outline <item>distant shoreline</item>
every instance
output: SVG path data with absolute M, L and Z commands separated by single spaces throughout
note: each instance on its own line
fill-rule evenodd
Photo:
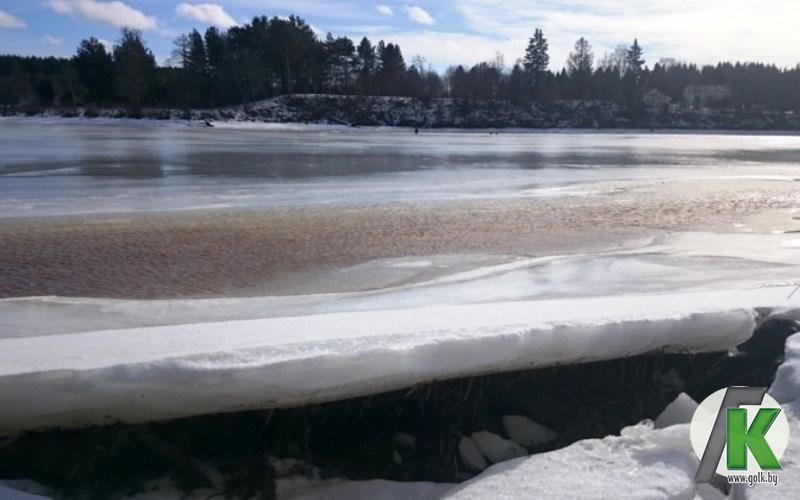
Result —
M 319 125 L 353 127 L 388 127 L 439 130 L 565 130 L 695 132 L 800 132 L 800 113 L 759 110 L 704 109 L 675 112 L 647 112 L 633 120 L 616 104 L 604 101 L 557 101 L 546 104 L 536 103 L 517 105 L 504 101 L 477 101 L 453 99 L 423 99 L 402 97 L 346 96 L 305 94 L 278 97 L 245 105 L 214 109 L 143 108 L 135 111 L 122 107 L 69 107 L 47 108 L 16 106 L 0 107 L 0 117 L 112 119 L 197 122 L 201 126 L 208 122 L 213 126 L 215 122 L 242 124 Z
M 644 134 L 651 133 L 665 135 L 713 135 L 796 136 L 800 135 L 800 129 L 734 129 L 710 128 L 706 129 L 688 128 L 525 128 L 516 127 L 496 128 L 468 128 L 441 127 L 437 128 L 420 128 L 420 134 L 472 133 L 477 134 L 495 132 L 501 132 L 507 134 L 563 134 L 575 133 L 586 134 Z M 5 121 L 20 123 L 81 124 L 108 124 L 149 126 L 150 125 L 182 125 L 195 128 L 207 128 L 202 119 L 177 117 L 168 119 L 149 117 L 136 118 L 124 117 L 105 117 L 63 116 L 50 110 L 41 114 L 31 115 L 24 114 L 0 115 L 0 126 Z M 213 128 L 228 131 L 238 130 L 255 132 L 260 131 L 312 131 L 361 129 L 368 130 L 381 130 L 413 133 L 414 127 L 406 126 L 381 125 L 377 126 L 346 125 L 325 123 L 281 122 L 269 122 L 246 120 L 231 120 L 221 121 L 213 120 Z

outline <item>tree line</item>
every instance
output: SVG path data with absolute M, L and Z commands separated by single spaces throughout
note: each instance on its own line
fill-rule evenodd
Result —
M 648 68 L 638 39 L 629 46 L 621 46 L 596 61 L 591 44 L 583 37 L 577 40 L 563 69 L 555 71 L 550 68 L 549 43 L 541 29 L 535 29 L 523 55 L 508 68 L 500 54 L 493 60 L 467 67 L 459 64 L 440 75 L 419 55 L 407 63 L 398 43 L 374 42 L 365 37 L 357 43 L 346 37 L 319 37 L 301 17 L 272 18 L 261 16 L 246 24 L 225 30 L 212 27 L 201 33 L 196 30 L 177 38 L 169 65 L 159 66 L 138 30 L 123 29 L 117 43 L 110 49 L 94 37 L 82 41 L 72 59 L 0 56 L 0 105 L 107 105 L 197 108 L 244 104 L 283 94 L 306 93 L 406 96 L 426 99 L 444 97 L 468 100 L 505 100 L 523 105 L 533 102 L 547 103 L 557 100 L 601 100 L 615 102 L 631 111 L 641 110 L 643 93 L 654 88 L 678 102 L 689 85 L 726 85 L 731 91 L 720 106 L 785 110 L 800 109 L 800 66 L 788 70 L 761 63 L 724 63 L 704 67 L 672 61 L 661 61 Z

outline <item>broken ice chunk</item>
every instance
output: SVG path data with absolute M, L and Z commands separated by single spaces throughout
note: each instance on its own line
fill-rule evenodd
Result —
M 496 434 L 486 431 L 472 433 L 471 437 L 480 451 L 490 462 L 495 463 L 504 462 L 516 458 L 527 455 L 527 451 L 522 447 L 511 441 L 504 439 Z
M 690 423 L 698 404 L 691 397 L 684 393 L 680 393 L 677 398 L 668 405 L 656 419 L 653 426 L 657 429 L 665 428 L 674 425 L 686 423 Z
M 555 440 L 557 436 L 556 432 L 524 416 L 516 415 L 508 415 L 503 417 L 503 426 L 507 434 L 512 441 L 517 444 L 526 447 L 536 447 Z
M 478 448 L 477 444 L 469 437 L 463 436 L 459 442 L 458 449 L 461 460 L 467 469 L 474 471 L 479 472 L 487 468 L 489 464 Z

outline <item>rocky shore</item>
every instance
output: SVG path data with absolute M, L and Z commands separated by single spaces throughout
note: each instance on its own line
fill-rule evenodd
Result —
M 240 122 L 331 124 L 354 126 L 387 126 L 435 128 L 617 129 L 736 130 L 800 130 L 800 114 L 790 111 L 749 110 L 708 108 L 669 110 L 647 110 L 633 116 L 617 104 L 606 101 L 557 101 L 550 103 L 515 104 L 507 101 L 484 101 L 444 98 L 440 99 L 306 94 L 278 97 L 245 105 L 218 109 L 191 110 L 148 108 L 134 111 L 115 107 L 26 108 L 12 107 L 0 108 L 0 116 L 54 116 L 96 118 L 139 118 L 163 120 L 235 121 Z

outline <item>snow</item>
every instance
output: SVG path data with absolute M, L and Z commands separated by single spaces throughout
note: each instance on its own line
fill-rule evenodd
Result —
M 515 458 L 527 455 L 527 451 L 519 445 L 503 438 L 498 435 L 488 431 L 480 431 L 472 433 L 471 438 L 475 443 L 480 451 L 490 462 L 494 464 L 507 461 Z
M 554 431 L 536 422 L 525 416 L 517 415 L 506 415 L 502 420 L 504 428 L 511 441 L 525 447 L 537 447 L 552 441 L 556 439 L 557 435 Z
M 6 403 L 0 411 L 0 434 L 53 426 L 78 426 L 116 421 L 142 422 L 202 414 L 291 406 L 349 398 L 407 387 L 426 381 L 514 370 L 618 358 L 662 349 L 673 352 L 723 351 L 746 340 L 755 328 L 757 316 L 752 306 L 773 306 L 785 303 L 788 287 L 723 292 L 649 296 L 599 297 L 435 306 L 395 310 L 380 310 L 84 332 L 70 334 L 0 339 L 0 399 Z
M 698 463 L 689 443 L 688 425 L 676 426 L 661 430 L 653 430 L 650 423 L 626 428 L 620 436 L 580 441 L 560 450 L 518 459 L 492 466 L 474 479 L 456 487 L 442 498 L 457 500 L 466 500 L 534 498 L 573 498 L 577 499 L 596 498 L 694 498 L 694 476 Z
M 637 499 L 656 498 L 727 498 L 710 485 L 696 486 L 693 481 L 699 461 L 692 451 L 686 417 L 696 404 L 686 394 L 681 394 L 658 419 L 673 423 L 663 429 L 646 422 L 624 429 L 620 436 L 579 441 L 563 449 L 506 462 L 491 467 L 470 481 L 456 487 L 443 497 L 453 500 L 485 499 L 512 499 L 524 497 L 547 498 L 633 498 Z M 783 469 L 779 474 L 779 486 L 758 485 L 753 488 L 737 488 L 736 498 L 800 498 L 800 440 L 795 438 L 800 431 L 800 372 L 797 368 L 800 360 L 800 333 L 787 339 L 785 361 L 779 369 L 770 393 L 782 403 L 789 419 L 792 435 L 782 461 Z
M 779 473 L 779 482 L 777 487 L 769 485 L 757 485 L 752 488 L 742 488 L 743 494 L 739 497 L 750 499 L 767 499 L 800 498 L 800 438 L 800 383 L 800 334 L 796 334 L 787 339 L 784 361 L 779 368 L 776 374 L 776 378 L 768 392 L 779 402 L 786 413 L 790 428 L 789 444 L 781 460 L 782 469 Z
M 792 403 L 800 399 L 800 334 L 792 335 L 787 341 L 783 362 L 777 371 L 775 380 L 770 390 L 770 394 L 780 403 Z
M 675 400 L 670 403 L 654 421 L 654 425 L 656 429 L 664 428 L 679 424 L 690 423 L 693 415 L 699 404 L 685 393 L 680 393 Z

